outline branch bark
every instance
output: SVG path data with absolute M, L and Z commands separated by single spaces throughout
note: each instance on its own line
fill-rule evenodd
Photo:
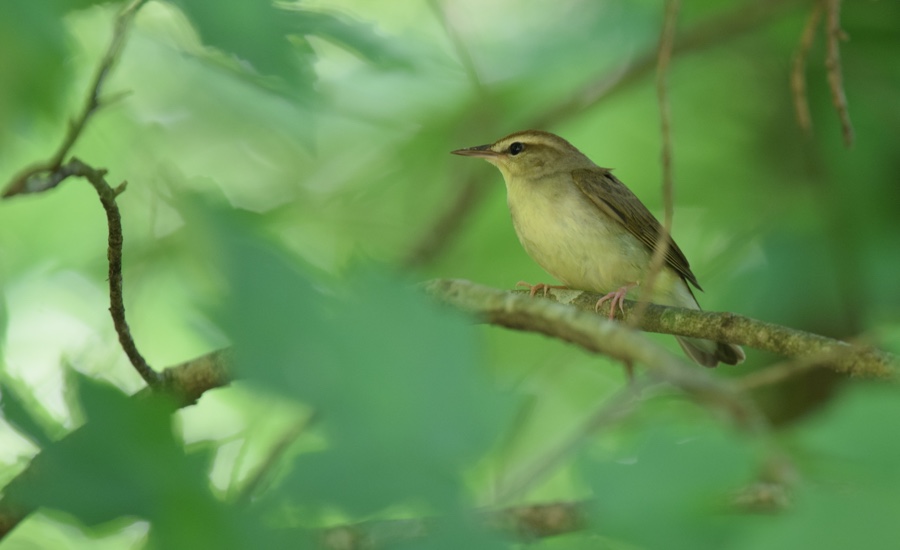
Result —
M 517 329 L 544 333 L 618 359 L 633 359 L 656 370 L 649 362 L 662 361 L 667 365 L 672 363 L 665 358 L 638 348 L 649 345 L 645 337 L 637 338 L 623 326 L 614 327 L 593 313 L 599 294 L 574 290 L 552 291 L 548 296 L 550 300 L 529 299 L 527 291 L 508 291 L 490 288 L 463 280 L 439 280 L 425 283 L 425 291 L 445 303 L 479 317 L 490 323 Z M 650 332 L 701 338 L 738 344 L 793 358 L 817 358 L 836 371 L 868 377 L 896 377 L 898 364 L 897 356 L 869 347 L 865 347 L 731 313 L 702 311 L 656 305 L 649 305 L 635 328 Z M 636 302 L 624 301 L 625 315 L 615 312 L 619 319 L 628 318 L 635 310 Z M 598 314 L 605 316 L 610 313 L 605 305 Z M 573 315 L 578 311 L 592 314 L 584 317 Z
M 748 432 L 760 434 L 766 430 L 766 423 L 756 407 L 727 382 L 719 379 L 677 357 L 639 332 L 623 324 L 600 318 L 593 311 L 599 295 L 575 292 L 592 303 L 580 302 L 578 308 L 551 300 L 532 299 L 525 291 L 503 291 L 461 280 L 434 280 L 424 284 L 424 291 L 441 301 L 463 311 L 474 314 L 489 323 L 510 328 L 540 333 L 576 344 L 592 352 L 603 354 L 624 362 L 643 365 L 652 376 L 672 384 L 700 402 L 724 411 L 736 426 Z M 659 317 L 658 306 L 649 306 L 640 327 L 651 324 Z M 627 312 L 633 311 L 636 303 L 628 302 Z M 554 292 L 556 296 L 573 291 Z

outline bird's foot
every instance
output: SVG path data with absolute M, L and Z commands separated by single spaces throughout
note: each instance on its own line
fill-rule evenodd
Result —
M 615 291 L 607 294 L 598 300 L 595 306 L 595 312 L 599 312 L 600 306 L 606 301 L 610 300 L 609 320 L 613 320 L 615 317 L 615 311 L 617 305 L 624 316 L 624 310 L 623 303 L 626 295 L 629 290 L 637 285 L 637 283 L 630 283 L 621 287 Z
M 540 283 L 533 285 L 523 281 L 520 281 L 515 284 L 517 288 L 521 286 L 527 287 L 529 290 L 530 297 L 534 297 L 537 293 L 542 291 L 545 298 L 549 290 L 552 289 L 568 289 L 568 287 L 564 285 L 551 285 Z

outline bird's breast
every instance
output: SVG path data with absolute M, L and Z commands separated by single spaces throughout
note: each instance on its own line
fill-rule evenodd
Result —
M 618 222 L 608 217 L 589 201 L 572 181 L 561 182 L 558 177 L 518 184 L 507 182 L 508 204 L 518 238 L 529 255 L 549 273 L 571 288 L 599 292 L 608 292 L 627 284 L 642 280 L 649 264 L 649 254 L 645 247 Z

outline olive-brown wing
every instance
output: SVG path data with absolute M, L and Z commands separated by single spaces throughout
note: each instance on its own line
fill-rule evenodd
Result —
M 632 192 L 607 169 L 596 168 L 594 169 L 577 169 L 572 172 L 573 180 L 586 197 L 606 215 L 620 223 L 652 252 L 655 248 L 664 229 L 658 221 Z M 669 244 L 665 258 L 667 265 L 676 271 L 679 275 L 697 288 L 702 290 L 690 268 L 688 261 L 678 246 L 670 237 L 666 235 Z

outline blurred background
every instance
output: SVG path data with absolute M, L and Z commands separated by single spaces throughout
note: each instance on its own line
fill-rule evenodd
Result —
M 657 1 L 311 1 L 274 8 L 266 2 L 217 3 L 148 1 L 138 11 L 123 51 L 101 92 L 104 102 L 71 152 L 87 163 L 108 169 L 110 183 L 129 182 L 119 200 L 125 232 L 125 299 L 131 331 L 149 363 L 159 370 L 227 345 L 252 329 L 261 353 L 272 352 L 266 337 L 316 333 L 310 302 L 335 330 L 319 335 L 334 347 L 402 348 L 415 338 L 420 355 L 378 351 L 369 366 L 364 358 L 330 357 L 328 347 L 300 358 L 331 364 L 341 373 L 328 395 L 371 400 L 375 439 L 399 449 L 411 442 L 387 436 L 399 405 L 471 409 L 471 415 L 438 426 L 489 424 L 455 455 L 468 469 L 461 483 L 474 502 L 491 504 L 507 482 L 565 439 L 627 380 L 616 363 L 542 336 L 468 324 L 417 301 L 414 283 L 434 278 L 462 278 L 503 289 L 520 281 L 553 282 L 520 248 L 509 219 L 501 175 L 490 165 L 449 155 L 453 149 L 489 143 L 518 129 L 537 128 L 560 134 L 602 166 L 609 167 L 662 219 L 659 111 L 653 71 L 664 6 Z M 809 136 L 799 129 L 788 79 L 812 1 L 685 2 L 678 17 L 676 51 L 668 79 L 672 114 L 675 188 L 674 235 L 702 285 L 701 306 L 900 352 L 900 155 L 900 31 L 900 4 L 860 0 L 842 5 L 841 65 L 855 142 L 846 148 L 827 82 L 823 28 L 811 46 L 805 73 L 813 130 Z M 85 418 L 68 396 L 73 371 L 133 393 L 143 385 L 122 354 L 107 313 L 106 225 L 95 194 L 84 182 L 72 180 L 47 193 L 0 202 L 0 364 L 6 396 L 16 394 L 50 434 L 65 434 Z M 17 0 L 0 8 L 0 182 L 53 153 L 80 108 L 122 4 L 85 1 L 43 5 Z M 212 493 L 226 502 L 298 421 L 342 401 L 277 391 L 287 378 L 282 374 L 212 393 L 177 417 L 179 442 L 206 447 Z M 753 394 L 775 426 L 789 430 L 829 403 L 847 378 L 818 369 Z M 632 423 L 589 439 L 596 455 L 611 456 L 665 417 L 677 439 L 698 429 L 721 431 L 704 411 L 680 400 L 653 402 Z M 148 527 L 138 522 L 83 536 L 52 515 L 32 520 L 14 535 L 33 544 L 128 546 L 143 541 Z M 565 462 L 532 483 L 519 501 L 583 498 L 590 485 Z M 12 479 L 41 446 L 12 425 L 0 429 L 2 481 Z M 429 355 L 437 368 L 461 368 L 467 377 L 449 383 L 431 375 L 413 381 L 435 386 L 433 398 L 406 403 L 404 391 L 428 395 L 402 371 L 386 376 L 387 363 L 418 369 Z M 295 431 L 291 456 L 334 446 L 340 429 L 314 423 L 314 429 Z M 747 363 L 712 373 L 734 379 L 782 359 L 749 349 Z M 347 520 L 391 504 L 377 500 L 314 517 Z M 343 297 L 366 311 L 348 322 L 341 319 L 329 296 Z M 442 445 L 448 437 L 428 425 L 418 429 Z M 652 337 L 679 354 L 672 337 Z M 458 341 L 440 339 L 441 331 L 459 331 Z M 245 290 L 252 300 L 227 300 Z M 384 300 L 357 298 L 381 292 Z

